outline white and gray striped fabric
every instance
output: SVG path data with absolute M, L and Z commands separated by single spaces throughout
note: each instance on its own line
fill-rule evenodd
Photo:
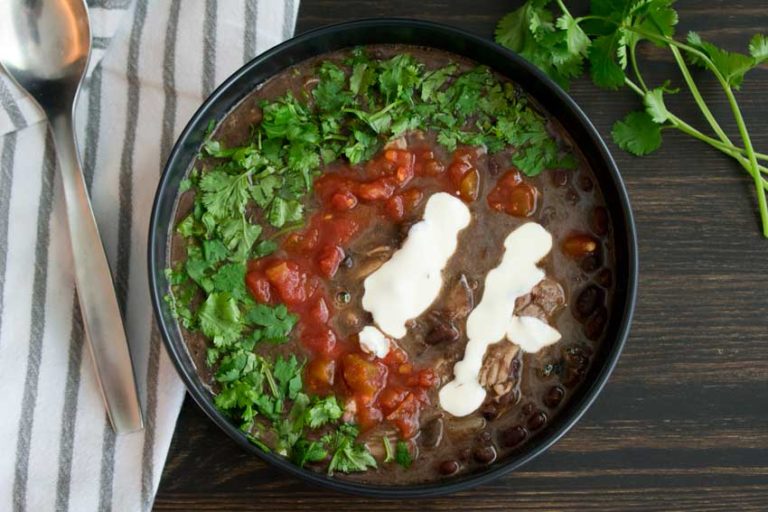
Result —
M 146 274 L 147 227 L 155 185 L 174 140 L 200 102 L 222 80 L 249 59 L 293 34 L 299 0 L 89 0 L 94 36 L 92 72 L 77 109 L 78 137 L 88 188 L 115 279 L 118 298 L 122 305 L 145 413 L 146 431 L 117 438 L 111 430 L 96 386 L 92 364 L 84 349 L 83 330 L 74 289 L 68 231 L 53 145 L 40 113 L 31 101 L 0 73 L 0 411 L 0 511 L 99 510 L 133 511 L 150 510 L 185 391 L 163 348 L 152 317 Z

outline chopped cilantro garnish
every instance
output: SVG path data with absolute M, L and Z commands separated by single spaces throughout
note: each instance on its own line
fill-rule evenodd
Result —
M 369 468 L 377 468 L 376 461 L 364 445 L 354 442 L 359 432 L 355 426 L 348 424 L 343 424 L 332 434 L 328 435 L 323 438 L 325 443 L 329 445 L 333 454 L 327 470 L 330 476 L 336 471 L 345 472 L 353 472 L 364 471 Z
M 385 457 L 384 462 L 387 463 L 394 461 L 395 459 L 394 451 L 390 439 L 386 436 L 382 436 L 382 442 L 384 447 L 385 453 Z
M 404 468 L 408 469 L 412 464 L 412 457 L 409 448 L 408 443 L 404 441 L 398 441 L 396 445 L 395 460 L 398 464 Z

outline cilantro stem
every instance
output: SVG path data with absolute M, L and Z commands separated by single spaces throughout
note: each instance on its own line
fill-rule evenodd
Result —
M 610 22 L 605 16 L 589 15 L 580 17 L 574 18 L 574 19 L 578 25 L 579 24 L 584 21 L 591 20 L 598 20 L 606 22 Z
M 755 179 L 760 176 L 750 164 L 749 160 L 728 146 L 717 140 L 707 136 L 684 121 L 673 114 L 670 113 L 670 121 L 673 127 L 699 140 L 708 144 L 718 150 L 733 158 Z M 768 190 L 768 181 L 764 178 L 760 178 L 760 183 L 765 190 Z M 768 168 L 758 166 L 761 172 L 768 172 Z
M 271 392 L 274 397 L 277 398 L 279 397 L 279 390 L 272 374 L 271 370 L 270 370 L 266 361 L 262 359 L 262 371 L 268 383 Z
M 691 46 L 681 42 L 671 37 L 658 35 L 641 29 L 634 26 L 624 26 L 623 28 L 641 35 L 650 40 L 654 40 L 666 44 L 674 54 L 676 50 L 684 50 L 699 57 L 706 65 L 709 70 L 713 73 L 724 90 L 730 87 L 727 81 L 722 75 L 708 56 L 699 50 Z M 706 112 L 702 108 L 702 112 L 707 118 L 707 115 L 711 116 L 717 127 L 712 126 L 714 131 L 722 130 L 703 101 L 699 92 L 697 99 L 693 89 L 691 91 L 698 104 L 698 99 L 701 99 Z M 731 143 L 726 134 L 724 143 L 731 145 L 733 150 L 745 155 L 748 153 L 746 149 L 737 146 Z M 683 63 L 679 66 L 685 78 L 690 75 L 689 69 L 682 58 L 677 64 Z M 757 159 L 768 160 L 768 154 L 752 151 Z M 692 80 L 689 84 L 686 78 L 686 82 L 689 86 L 692 84 L 696 87 Z M 760 172 L 765 172 L 764 168 L 760 168 Z M 697 93 L 699 88 L 696 88 Z
M 725 143 L 733 146 L 732 142 L 727 135 L 722 129 L 704 100 L 696 84 L 692 77 L 683 57 L 678 48 L 674 46 L 669 47 L 679 67 L 685 81 L 696 103 L 699 107 L 702 113 L 720 139 Z
M 736 160 L 755 180 L 759 180 L 759 184 L 766 190 L 768 190 L 768 180 L 761 178 L 759 172 L 768 174 L 768 168 L 762 166 L 752 167 L 748 159 L 742 155 L 742 149 L 713 138 L 701 132 L 675 115 L 669 112 L 669 121 L 672 127 L 677 129 L 709 145 Z M 642 97 L 645 93 L 638 85 L 628 78 L 625 78 L 625 84 L 632 90 Z
M 724 89 L 729 102 L 740 133 L 750 164 L 755 172 L 753 176 L 755 183 L 764 237 L 768 238 L 768 202 L 766 198 L 766 193 L 761 184 L 761 178 L 757 171 L 758 167 L 757 159 L 752 145 L 751 138 L 746 127 L 741 110 L 737 102 L 730 85 L 727 83 Z
M 630 59 L 634 73 L 642 89 L 647 92 L 648 88 L 639 70 L 638 61 L 636 57 L 636 44 L 632 44 L 630 47 Z
M 563 0 L 556 0 L 556 3 L 563 13 L 572 18 L 574 18 L 573 17 L 567 8 L 562 1 Z

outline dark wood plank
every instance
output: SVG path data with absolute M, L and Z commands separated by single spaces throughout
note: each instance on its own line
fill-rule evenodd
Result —
M 156 510 L 464 510 L 768 510 L 768 242 L 760 237 L 752 183 L 732 161 L 682 135 L 669 132 L 659 153 L 639 160 L 614 149 L 632 199 L 640 234 L 641 266 L 640 298 L 632 335 L 618 367 L 605 391 L 579 424 L 550 451 L 517 472 L 487 486 L 446 498 L 408 502 L 366 500 L 316 489 L 278 473 L 238 449 L 189 400 L 183 408 L 157 498 Z M 384 16 L 412 17 L 444 22 L 490 37 L 497 19 L 520 2 L 489 0 L 392 0 L 388 1 L 302 0 L 298 31 L 354 18 Z M 768 29 L 768 11 L 763 0 L 697 2 L 688 0 L 676 4 L 681 16 L 680 33 L 694 28 L 706 37 L 734 49 L 745 47 L 749 34 Z M 605 93 L 584 81 L 574 84 L 571 93 L 606 137 L 613 122 L 638 105 L 631 93 Z M 758 148 L 768 149 L 768 70 L 753 73 L 739 97 Z M 674 67 L 669 55 L 657 49 L 643 49 L 653 79 L 670 77 Z M 703 79 L 701 85 L 719 119 L 729 119 L 727 102 L 717 94 L 716 84 Z M 689 98 L 682 94 L 671 103 L 677 113 L 699 126 L 702 122 Z M 733 123 L 724 123 L 735 136 Z

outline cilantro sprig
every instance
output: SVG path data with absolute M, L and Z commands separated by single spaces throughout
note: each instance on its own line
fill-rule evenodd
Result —
M 673 8 L 674 0 L 591 0 L 590 11 L 586 16 L 574 17 L 562 0 L 529 0 L 499 21 L 496 31 L 496 41 L 525 57 L 565 87 L 587 69 L 594 84 L 605 89 L 628 88 L 642 98 L 643 108 L 614 123 L 612 138 L 622 149 L 639 156 L 651 153 L 661 147 L 663 129 L 675 129 L 706 143 L 735 160 L 754 179 L 763 235 L 768 238 L 768 203 L 765 198 L 768 187 L 768 154 L 756 152 L 734 93 L 741 87 L 746 74 L 768 60 L 768 36 L 755 34 L 750 41 L 747 54 L 727 51 L 702 39 L 696 32 L 690 32 L 683 42 L 674 37 L 679 14 Z M 700 131 L 670 111 L 665 102 L 665 97 L 678 92 L 666 82 L 656 85 L 647 84 L 642 72 L 637 50 L 641 43 L 650 43 L 670 52 L 691 95 L 712 130 L 712 136 Z M 689 66 L 696 66 L 709 72 L 721 87 L 733 114 L 743 147 L 733 142 L 723 129 L 701 94 Z

